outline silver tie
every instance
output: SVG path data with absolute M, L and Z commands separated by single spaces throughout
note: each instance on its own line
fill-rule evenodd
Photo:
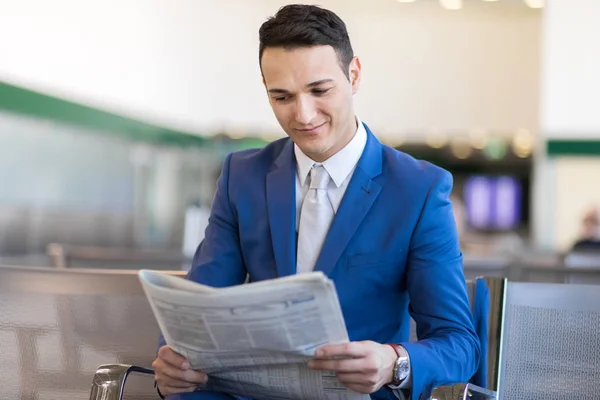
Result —
M 300 216 L 297 256 L 297 273 L 311 272 L 314 268 L 333 218 L 334 212 L 327 194 L 327 186 L 330 180 L 330 176 L 323 166 L 319 164 L 315 164 L 310 172 L 310 187 L 303 201 Z

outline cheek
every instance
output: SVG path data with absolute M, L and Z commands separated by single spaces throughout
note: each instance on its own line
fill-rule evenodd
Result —
M 318 112 L 318 114 L 327 116 L 328 117 L 332 117 L 336 114 L 335 109 L 335 104 L 333 100 L 334 99 L 319 99 L 315 104 L 315 106 Z
M 333 117 L 344 113 L 345 109 L 344 96 L 340 93 L 336 93 L 336 94 L 320 99 L 318 103 L 319 108 L 323 113 Z

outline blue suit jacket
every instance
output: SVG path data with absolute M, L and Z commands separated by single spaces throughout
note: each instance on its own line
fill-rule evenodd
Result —
M 366 126 L 368 136 L 367 143 L 332 224 L 315 267 L 334 280 L 350 339 L 354 341 L 371 340 L 381 343 L 402 343 L 411 356 L 413 387 L 411 398 L 417 400 L 422 392 L 426 397 L 433 386 L 469 380 L 476 371 L 480 351 L 478 339 L 473 326 L 463 271 L 462 259 L 451 205 L 448 198 L 452 185 L 452 176 L 446 171 L 381 144 Z M 295 191 L 296 164 L 292 141 L 286 137 L 262 148 L 233 153 L 226 158 L 218 184 L 204 241 L 197 251 L 188 279 L 217 287 L 242 284 L 248 274 L 252 282 L 294 274 L 296 270 Z M 409 332 L 409 312 L 417 323 L 418 343 L 407 343 Z M 388 388 L 382 388 L 373 398 L 396 398 Z

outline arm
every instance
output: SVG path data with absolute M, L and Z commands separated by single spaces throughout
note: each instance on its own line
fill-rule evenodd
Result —
M 452 177 L 448 172 L 443 171 L 431 188 L 412 236 L 407 264 L 408 272 L 407 281 L 411 302 L 409 311 L 416 322 L 418 336 L 421 340 L 415 343 L 402 343 L 408 352 L 411 360 L 412 398 L 417 400 L 421 393 L 428 395 L 432 388 L 436 386 L 469 380 L 476 370 L 480 351 L 479 342 L 473 326 L 457 232 L 449 196 L 452 186 Z
M 231 286 L 244 283 L 246 276 L 246 270 L 242 257 L 237 216 L 229 195 L 231 159 L 231 153 L 224 162 L 221 175 L 218 181 L 216 193 L 214 198 L 204 240 L 199 246 L 194 257 L 192 267 L 188 275 L 187 279 L 211 286 L 218 287 Z

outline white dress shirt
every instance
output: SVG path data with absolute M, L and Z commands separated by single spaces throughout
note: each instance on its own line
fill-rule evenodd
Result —
M 363 124 L 357 117 L 357 130 L 354 136 L 348 144 L 335 154 L 325 161 L 321 163 L 331 178 L 327 191 L 328 197 L 336 214 L 349 182 L 366 145 L 367 138 L 367 134 Z M 298 232 L 302 203 L 309 189 L 309 185 L 307 182 L 309 173 L 315 162 L 303 153 L 297 145 L 293 145 L 297 164 L 296 189 L 296 232 Z

